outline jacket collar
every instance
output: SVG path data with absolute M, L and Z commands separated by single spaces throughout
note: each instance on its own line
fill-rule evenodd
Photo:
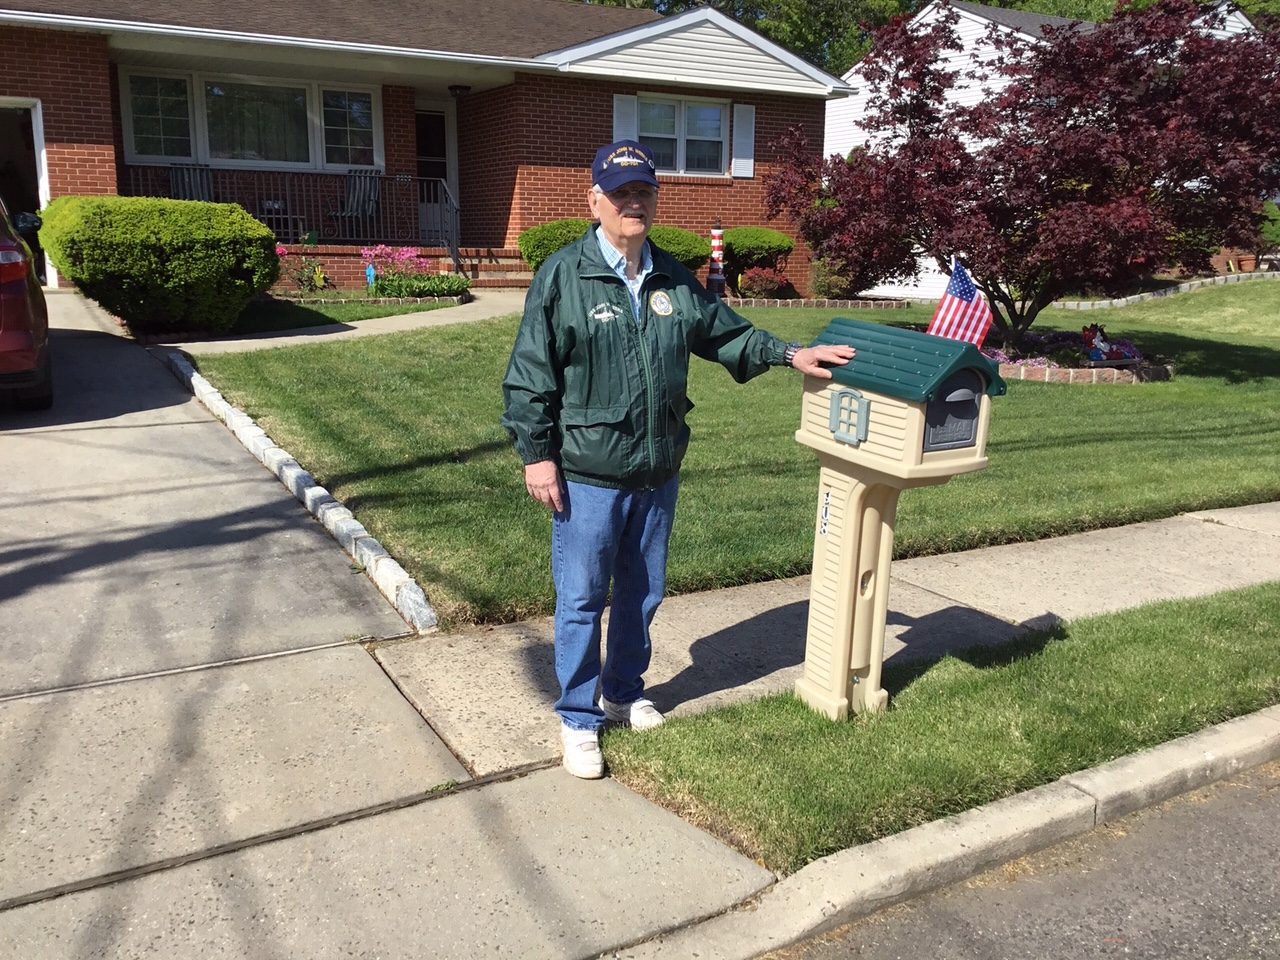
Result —
M 578 248 L 578 273 L 582 277 L 619 279 L 617 273 L 605 260 L 601 252 L 595 235 L 596 223 L 591 223 L 583 237 L 576 241 Z M 649 239 L 648 243 L 652 261 L 652 270 L 649 277 L 660 275 L 669 279 L 673 273 L 668 265 L 669 255 Z

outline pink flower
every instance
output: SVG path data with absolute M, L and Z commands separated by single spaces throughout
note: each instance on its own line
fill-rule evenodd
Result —
M 277 257 L 283 259 L 288 255 L 288 250 L 283 245 L 277 244 L 275 251 Z

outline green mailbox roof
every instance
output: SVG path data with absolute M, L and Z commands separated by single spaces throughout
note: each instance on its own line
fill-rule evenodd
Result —
M 997 365 L 982 355 L 973 344 L 864 321 L 836 317 L 811 345 L 845 344 L 855 346 L 858 355 L 848 365 L 830 368 L 835 382 L 892 396 L 908 402 L 929 402 L 941 384 L 957 371 L 968 368 L 976 369 L 985 379 L 987 395 L 996 396 L 1006 394 L 1006 384 L 999 375 Z

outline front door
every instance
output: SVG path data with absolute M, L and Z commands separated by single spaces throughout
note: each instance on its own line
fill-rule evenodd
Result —
M 40 208 L 39 180 L 31 109 L 24 107 L 0 107 L 0 196 L 12 216 L 22 212 L 36 213 Z M 32 247 L 36 258 L 37 270 L 43 282 L 45 277 L 43 257 L 35 236 L 26 238 Z
M 416 113 L 416 175 L 419 179 L 420 231 L 423 243 L 431 245 L 444 245 L 447 235 L 444 219 L 447 213 L 443 195 L 448 176 L 446 120 L 443 113 L 423 110 Z

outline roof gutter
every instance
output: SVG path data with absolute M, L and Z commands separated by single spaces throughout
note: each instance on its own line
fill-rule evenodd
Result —
M 555 72 L 555 66 L 536 59 L 498 57 L 318 39 L 270 35 L 223 30 L 124 21 L 0 9 L 0 23 L 112 33 L 124 33 L 225 42 L 235 42 L 334 52 L 383 55 L 409 59 L 443 61 L 475 65 L 513 67 L 542 72 Z

